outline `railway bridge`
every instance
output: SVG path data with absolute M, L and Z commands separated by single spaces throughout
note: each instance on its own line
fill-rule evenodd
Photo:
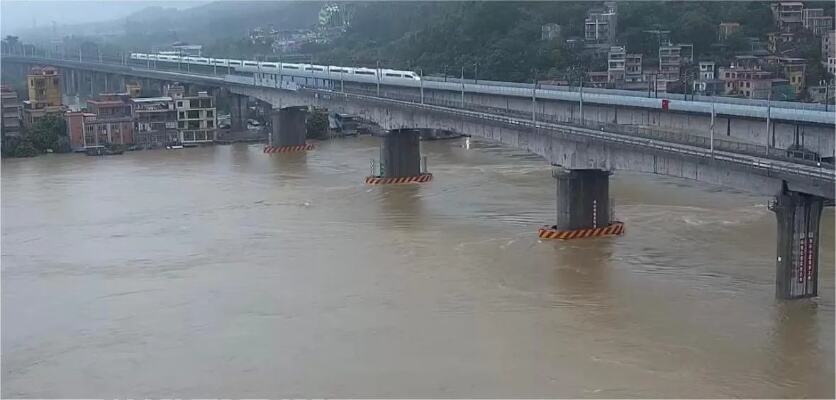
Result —
M 834 151 L 834 112 L 795 104 L 744 102 L 729 102 L 647 97 L 604 91 L 590 93 L 474 83 L 423 81 L 406 85 L 382 82 L 363 84 L 311 77 L 222 74 L 151 68 L 124 63 L 66 60 L 29 56 L 5 55 L 3 65 L 51 64 L 75 81 L 85 74 L 91 75 L 91 85 L 95 85 L 93 73 L 117 81 L 126 77 L 159 82 L 177 82 L 201 86 L 232 97 L 232 124 L 240 126 L 246 119 L 246 99 L 252 98 L 271 104 L 276 110 L 314 105 L 336 112 L 359 115 L 388 129 L 411 128 L 443 129 L 488 139 L 536 153 L 561 171 L 557 175 L 558 182 L 576 182 L 589 196 L 558 196 L 558 212 L 582 217 L 590 211 L 584 199 L 597 193 L 607 193 L 608 177 L 613 171 L 628 170 L 691 179 L 774 197 L 769 207 L 776 213 L 778 224 L 776 268 L 776 296 L 780 298 L 808 297 L 817 295 L 819 223 L 822 207 L 833 204 L 835 174 L 832 162 Z

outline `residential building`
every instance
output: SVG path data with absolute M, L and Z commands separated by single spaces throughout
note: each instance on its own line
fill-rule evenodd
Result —
M 177 42 L 171 45 L 172 51 L 178 54 L 185 56 L 201 56 L 202 45 L 194 45 L 182 42 Z
M 54 67 L 32 67 L 28 75 L 27 80 L 29 99 L 23 102 L 23 126 L 28 129 L 32 127 L 39 119 L 48 115 L 54 115 L 62 118 L 66 108 L 62 105 L 61 92 L 61 75 Z
M 85 131 L 83 147 L 111 144 L 128 145 L 134 143 L 133 132 L 133 123 L 130 99 L 127 93 L 107 93 L 100 95 L 97 99 L 87 100 L 88 113 L 93 114 L 93 118 L 84 120 L 85 128 L 91 131 Z
M 719 24 L 718 35 L 718 41 L 723 41 L 736 32 L 740 30 L 740 24 L 737 22 L 723 22 Z
M 825 84 L 823 84 L 812 86 L 807 89 L 807 93 L 812 101 L 818 103 L 825 103 L 834 104 L 834 96 L 836 96 L 836 91 L 834 91 L 834 86 L 826 84 L 828 82 L 821 82 Z
M 775 24 L 781 32 L 794 32 L 800 30 L 803 26 L 803 17 L 802 13 L 804 8 L 802 2 L 781 2 L 777 3 L 773 3 L 771 7 Z
M 607 86 L 609 73 L 605 71 L 596 71 L 587 73 L 587 78 L 585 86 L 589 87 L 598 88 L 604 88 Z
M 642 74 L 643 74 L 642 64 L 643 54 L 633 54 L 629 53 L 625 55 L 625 82 L 642 82 L 643 80 Z
M 164 96 L 170 97 L 174 99 L 181 98 L 185 97 L 186 93 L 185 86 L 178 83 L 172 83 L 174 84 L 167 85 L 164 89 Z
M 666 87 L 668 82 L 678 81 L 680 79 L 681 63 L 682 65 L 681 49 L 680 45 L 673 45 L 668 42 L 659 47 L 659 68 L 658 77 L 659 85 Z
M 804 28 L 811 31 L 814 35 L 819 36 L 833 29 L 833 17 L 824 15 L 824 9 L 818 8 L 807 8 L 802 10 L 802 19 Z
M 745 81 L 751 79 L 757 74 L 764 72 L 769 75 L 757 75 L 761 78 L 770 77 L 774 76 L 771 72 L 763 71 L 758 67 L 747 67 L 733 64 L 733 65 L 727 67 L 723 66 L 719 67 L 718 74 L 718 79 L 724 82 L 724 95 L 735 96 L 744 95 L 743 90 L 745 87 Z
M 828 57 L 825 66 L 828 73 L 832 75 L 836 75 L 836 57 Z
M 773 32 L 767 34 L 767 50 L 773 54 L 780 54 L 791 50 L 795 47 L 794 43 L 796 40 L 796 34 L 793 32 Z
M 781 68 L 782 74 L 789 82 L 789 83 L 794 89 L 796 96 L 800 95 L 805 90 L 806 72 L 806 60 L 802 58 L 779 58 L 778 63 Z
M 175 108 L 177 112 L 177 127 L 180 133 L 180 142 L 184 144 L 191 143 L 208 143 L 212 142 L 216 139 L 217 119 L 214 98 L 206 92 L 199 92 L 197 96 L 179 98 L 175 99 L 176 104 Z
M 696 81 L 692 82 L 692 89 L 693 93 L 706 96 L 717 96 L 725 94 L 724 85 L 724 81 L 717 79 L 701 79 Z
M 585 41 L 590 44 L 614 44 L 617 31 L 617 14 L 614 2 L 609 2 L 604 9 L 596 8 L 589 10 L 587 17 L 584 22 L 584 33 Z
M 64 115 L 67 123 L 67 129 L 71 148 L 75 151 L 80 151 L 87 147 L 86 139 L 90 138 L 91 146 L 95 139 L 93 133 L 92 122 L 95 118 L 95 114 L 84 111 L 69 111 Z
M 610 83 L 623 82 L 625 78 L 625 60 L 626 52 L 624 47 L 616 46 L 610 48 L 608 55 L 608 67 L 607 72 L 608 76 L 607 81 Z
M 133 98 L 140 97 L 142 92 L 142 88 L 140 84 L 136 83 L 126 83 L 126 92 L 128 93 L 129 97 Z
M 553 23 L 549 23 L 541 26 L 541 40 L 546 41 L 554 40 L 560 37 L 561 30 L 561 26 L 557 24 Z
M 4 140 L 9 137 L 13 137 L 20 136 L 21 132 L 21 104 L 18 98 L 17 92 L 9 86 L 3 84 L 0 88 L 0 106 L 2 106 L 2 112 L 0 115 L 0 134 Z
M 836 57 L 836 30 L 831 30 L 823 35 L 821 41 L 821 55 L 823 61 L 830 57 Z
M 164 146 L 169 143 L 175 142 L 179 140 L 179 134 L 177 130 L 177 116 L 174 102 L 171 97 L 156 97 L 152 98 L 134 98 L 130 99 L 134 128 L 135 143 L 140 146 L 147 148 Z
M 717 64 L 713 61 L 699 61 L 699 80 L 708 81 L 716 79 L 715 69 Z
M 61 80 L 61 76 L 57 69 L 53 67 L 32 67 L 27 77 L 28 85 L 29 101 L 43 103 L 47 106 L 60 106 L 62 103 Z

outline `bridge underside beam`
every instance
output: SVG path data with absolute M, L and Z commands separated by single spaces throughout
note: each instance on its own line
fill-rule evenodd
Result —
M 777 240 L 776 285 L 776 297 L 784 299 L 792 299 L 817 296 L 818 280 L 819 226 L 821 214 L 825 199 L 821 197 L 785 190 L 775 198 L 777 199 L 771 208 L 776 214 L 778 231 Z

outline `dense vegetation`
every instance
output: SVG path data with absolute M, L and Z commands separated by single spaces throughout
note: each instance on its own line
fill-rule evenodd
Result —
M 568 48 L 563 40 L 540 41 L 541 25 L 552 22 L 561 25 L 563 39 L 583 36 L 583 23 L 587 10 L 602 4 L 590 2 L 442 2 L 436 3 L 359 4 L 355 23 L 343 38 L 328 46 L 312 46 L 308 50 L 316 52 L 316 59 L 325 62 L 373 66 L 377 61 L 397 68 L 422 69 L 424 73 L 444 73 L 458 77 L 463 66 L 466 77 L 473 78 L 478 71 L 478 78 L 529 82 L 537 71 L 538 79 L 577 67 L 588 70 L 605 69 L 604 60 L 594 60 L 584 56 L 580 50 Z M 765 34 L 775 29 L 768 2 L 618 2 L 618 43 L 626 45 L 629 52 L 642 53 L 652 63 L 657 56 L 658 38 L 647 30 L 669 30 L 672 42 L 694 43 L 695 55 L 722 59 L 738 51 L 750 50 L 746 37 L 765 38 Z M 730 21 L 741 22 L 742 31 L 728 40 L 727 52 L 722 53 L 711 45 L 717 41 L 718 23 Z M 817 58 L 818 41 L 811 38 L 808 58 Z M 833 15 L 833 3 L 807 4 L 824 8 L 827 14 Z
M 47 115 L 36 122 L 31 128 L 27 130 L 19 137 L 8 137 L 4 142 L 2 148 L 2 155 L 5 157 L 31 157 L 48 151 L 61 152 L 67 152 L 71 151 L 69 139 L 67 135 L 67 130 L 66 121 L 62 118 L 52 115 Z

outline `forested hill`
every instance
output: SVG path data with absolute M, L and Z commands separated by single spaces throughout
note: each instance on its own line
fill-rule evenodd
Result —
M 446 69 L 451 75 L 459 75 L 464 65 L 466 76 L 472 77 L 477 63 L 479 78 L 521 81 L 531 80 L 535 68 L 541 74 L 563 70 L 573 65 L 584 64 L 589 61 L 579 59 L 580 52 L 566 48 L 563 41 L 544 42 L 540 40 L 541 25 L 552 22 L 561 25 L 563 38 L 583 35 L 583 24 L 587 10 L 603 4 L 599 2 L 400 2 L 396 3 L 358 3 L 354 22 L 346 35 L 333 43 L 308 49 L 316 53 L 315 58 L 324 62 L 373 66 L 379 60 L 386 65 L 415 69 L 421 68 L 426 73 L 438 73 Z M 749 36 L 763 37 L 774 28 L 768 2 L 618 2 L 618 42 L 626 46 L 629 52 L 643 53 L 650 59 L 657 57 L 658 39 L 644 31 L 656 29 L 670 30 L 673 42 L 694 43 L 696 56 L 712 51 L 711 44 L 716 42 L 718 23 L 735 21 L 742 23 L 742 31 L 738 38 Z M 826 9 L 827 15 L 833 15 L 833 2 L 823 2 L 815 5 Z

